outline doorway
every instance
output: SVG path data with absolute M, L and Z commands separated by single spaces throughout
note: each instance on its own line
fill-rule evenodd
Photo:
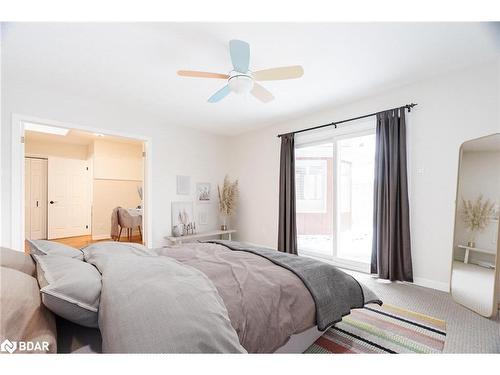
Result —
M 19 221 L 19 226 L 12 225 L 12 247 L 19 250 L 25 249 L 25 239 L 50 239 L 77 247 L 81 247 L 93 242 L 111 239 L 109 227 L 111 221 L 110 204 L 122 207 L 140 216 L 140 228 L 132 228 L 131 237 L 122 236 L 121 241 L 141 242 L 150 247 L 151 235 L 149 224 L 149 188 L 148 179 L 151 167 L 147 151 L 150 147 L 150 139 L 142 137 L 133 138 L 129 136 L 100 133 L 98 129 L 83 128 L 24 116 L 14 115 L 13 122 L 13 136 L 19 135 L 20 144 L 13 144 L 13 164 L 19 173 L 13 176 L 12 223 Z M 48 128 L 49 132 L 32 130 L 32 124 Z M 50 127 L 64 130 L 66 134 L 51 134 Z M 130 154 L 124 155 L 119 152 L 133 148 L 137 159 Z M 140 177 L 131 176 L 132 170 L 140 170 Z M 87 157 L 82 157 L 81 149 L 87 147 Z

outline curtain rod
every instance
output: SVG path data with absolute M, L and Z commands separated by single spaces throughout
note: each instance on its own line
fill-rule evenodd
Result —
M 344 123 L 369 117 L 374 116 L 380 113 L 401 108 L 406 108 L 410 113 L 412 108 L 416 106 L 418 104 L 412 103 L 399 107 L 393 108 L 388 110 L 380 111 L 365 115 L 340 121 L 338 121 L 330 123 L 309 128 L 299 130 L 291 132 L 280 134 L 276 137 L 281 137 L 285 135 L 301 133 L 307 131 L 315 130 L 318 129 L 330 126 L 334 126 L 336 130 L 338 124 Z

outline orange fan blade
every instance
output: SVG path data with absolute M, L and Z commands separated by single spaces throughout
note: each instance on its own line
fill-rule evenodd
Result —
M 180 76 L 189 77 L 204 78 L 229 79 L 229 75 L 218 73 L 205 72 L 197 71 L 184 70 L 180 70 L 176 73 Z
M 283 80 L 289 79 L 300 78 L 304 73 L 302 66 L 299 65 L 295 66 L 290 66 L 274 68 L 257 71 L 252 74 L 255 80 L 260 81 Z
M 254 85 L 252 91 L 251 89 L 251 94 L 259 100 L 264 103 L 267 103 L 273 100 L 274 100 L 274 95 L 258 83 L 254 82 Z

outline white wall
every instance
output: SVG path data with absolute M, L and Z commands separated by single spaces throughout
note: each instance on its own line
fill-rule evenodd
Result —
M 139 134 L 153 138 L 151 155 L 152 165 L 152 220 L 153 246 L 159 246 L 165 243 L 163 236 L 170 234 L 170 205 L 172 200 L 194 200 L 196 182 L 211 182 L 213 186 L 222 180 L 226 172 L 225 164 L 226 158 L 226 140 L 222 137 L 178 126 L 180 119 L 172 119 L 171 124 L 158 121 L 146 111 L 139 111 L 131 106 L 124 106 L 114 102 L 111 97 L 108 102 L 98 102 L 82 97 L 59 91 L 43 89 L 31 83 L 23 83 L 15 77 L 9 75 L 8 61 L 4 61 L 2 74 L 3 78 L 2 93 L 3 98 L 1 146 L 2 166 L 2 245 L 11 247 L 11 226 L 10 219 L 11 201 L 11 115 L 15 113 L 113 131 L 121 132 L 128 131 L 134 134 Z M 192 186 L 192 196 L 176 196 L 176 178 L 177 174 L 191 175 Z M 217 218 L 214 213 L 210 218 L 209 226 L 217 226 Z
M 496 61 L 491 63 L 435 77 L 419 83 L 393 90 L 349 104 L 336 107 L 307 116 L 231 138 L 231 173 L 240 180 L 240 203 L 236 220 L 239 240 L 276 247 L 277 239 L 278 190 L 279 174 L 279 151 L 280 143 L 277 134 L 352 117 L 412 102 L 419 104 L 408 116 L 408 145 L 413 267 L 415 282 L 422 285 L 448 290 L 453 240 L 454 206 L 460 145 L 464 141 L 499 131 L 499 101 L 500 64 Z
M 142 158 L 143 146 L 141 143 L 123 143 L 98 139 L 93 142 L 92 152 L 93 156 L 93 167 L 94 179 L 134 180 L 137 181 L 142 181 L 143 177 L 143 156 Z
M 124 143 L 102 139 L 96 139 L 91 146 L 93 176 L 92 223 L 92 239 L 109 239 L 111 230 L 111 214 L 114 208 L 118 206 L 129 208 L 134 208 L 141 204 L 141 200 L 136 190 L 143 185 L 144 160 L 142 155 L 143 149 L 142 143 Z M 134 235 L 138 235 L 138 228 L 134 228 Z

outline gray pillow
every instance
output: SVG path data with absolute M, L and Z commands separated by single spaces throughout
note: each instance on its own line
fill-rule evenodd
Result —
M 56 242 L 45 240 L 28 240 L 30 248 L 30 254 L 37 255 L 49 255 L 47 254 L 57 255 L 74 258 L 78 259 L 83 260 L 83 253 L 78 249 Z
M 0 247 L 0 266 L 15 269 L 31 276 L 35 276 L 35 264 L 32 259 L 29 255 L 22 252 L 2 247 Z
M 40 300 L 39 288 L 36 279 L 23 272 L 10 268 L 0 266 L 0 342 L 4 342 L 5 338 L 14 341 L 22 341 L 36 343 L 40 343 L 42 347 L 35 352 L 44 352 L 57 353 L 57 335 L 55 318 L 53 314 L 43 306 Z M 48 342 L 48 347 L 44 345 Z
M 80 325 L 90 327 L 98 327 L 97 320 L 101 289 L 101 275 L 97 269 L 92 265 L 74 258 L 63 256 L 49 254 L 44 256 L 32 255 L 37 264 L 37 275 L 42 295 L 42 301 L 45 306 L 54 313 L 68 320 Z

